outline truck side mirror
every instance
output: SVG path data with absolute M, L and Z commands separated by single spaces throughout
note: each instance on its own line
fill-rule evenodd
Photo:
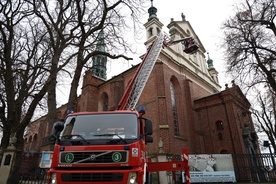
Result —
M 50 144 L 55 144 L 57 139 L 58 139 L 59 133 L 63 130 L 64 126 L 64 122 L 60 121 L 58 121 L 54 123 L 50 136 Z
M 153 137 L 150 135 L 146 135 L 145 139 L 146 137 L 145 143 L 146 141 L 146 145 L 148 143 L 152 143 L 153 141 Z
M 54 127 L 57 132 L 61 132 L 64 128 L 64 122 L 60 121 L 59 121 L 55 123 L 54 126 Z
M 152 121 L 147 119 L 145 121 L 145 134 L 148 135 L 152 135 L 153 131 L 152 125 Z

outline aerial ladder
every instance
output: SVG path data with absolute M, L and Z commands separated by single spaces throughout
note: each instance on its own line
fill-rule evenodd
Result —
M 161 32 L 159 35 L 153 42 L 148 49 L 147 53 L 146 54 L 138 68 L 136 72 L 124 94 L 118 106 L 118 110 L 131 110 L 135 109 L 144 88 L 153 68 L 156 61 L 162 49 L 162 48 L 170 46 L 181 42 L 184 47 L 183 51 L 188 54 L 192 54 L 196 52 L 197 51 L 199 47 L 197 41 L 191 37 L 183 38 L 182 38 L 178 40 L 170 41 L 166 41 L 166 36 L 164 36 Z
M 160 33 L 159 35 L 153 42 L 148 49 L 146 54 L 138 68 L 123 96 L 118 106 L 118 110 L 132 110 L 136 109 L 137 104 L 140 97 L 153 68 L 158 57 L 162 49 L 162 48 L 177 44 L 178 43 L 182 43 L 184 49 L 183 51 L 188 54 L 193 54 L 198 51 L 199 46 L 196 40 L 192 37 L 182 38 L 178 40 L 170 41 L 166 41 L 167 37 Z M 190 182 L 190 174 L 188 164 L 188 150 L 183 148 L 182 153 L 182 161 L 158 162 L 148 162 L 148 167 L 147 172 L 171 171 L 184 171 L 186 177 L 182 180 L 187 184 L 191 183 Z

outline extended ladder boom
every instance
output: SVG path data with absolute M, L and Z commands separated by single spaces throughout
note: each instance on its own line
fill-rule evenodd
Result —
M 132 78 L 131 82 L 128 87 L 119 104 L 119 106 L 118 110 L 131 110 L 135 109 L 141 94 L 145 86 L 151 72 L 158 57 L 163 45 L 164 37 L 162 33 L 160 33 L 160 34 L 157 38 L 152 44 L 148 50 L 148 51 L 142 62 L 136 72 L 134 77 Z
M 119 110 L 131 110 L 135 109 L 141 94 L 144 88 L 156 61 L 160 53 L 163 46 L 168 46 L 173 45 L 178 43 L 182 43 L 184 46 L 184 52 L 189 54 L 193 54 L 197 51 L 199 47 L 197 42 L 191 37 L 185 38 L 178 40 L 166 42 L 163 40 L 165 39 L 162 33 L 160 33 L 160 34 L 155 40 L 149 48 L 144 58 L 131 81 L 119 104 L 118 109 Z

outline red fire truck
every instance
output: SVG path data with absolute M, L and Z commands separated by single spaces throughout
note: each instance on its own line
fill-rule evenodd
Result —
M 186 174 L 186 183 L 189 183 L 188 156 L 187 150 L 183 149 L 183 161 L 161 162 L 152 162 L 147 158 L 146 147 L 147 144 L 153 142 L 152 133 L 152 122 L 142 116 L 145 112 L 142 110 L 136 111 L 136 106 L 143 89 L 161 50 L 164 45 L 167 46 L 181 42 L 186 45 L 186 40 L 182 39 L 178 41 L 170 42 L 165 42 L 164 36 L 160 34 L 151 45 L 144 59 L 137 70 L 128 88 L 122 98 L 117 111 L 89 112 L 81 112 L 68 114 L 65 122 L 56 122 L 52 131 L 52 141 L 55 145 L 53 154 L 51 167 L 48 173 L 48 183 L 53 184 L 100 183 L 105 184 L 109 183 L 118 184 L 139 184 L 150 183 L 150 172 L 184 170 Z M 184 51 L 192 53 L 199 48 L 194 42 L 189 48 L 185 47 Z

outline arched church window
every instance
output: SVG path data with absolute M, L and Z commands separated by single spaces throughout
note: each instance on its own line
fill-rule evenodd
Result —
M 177 107 L 176 100 L 175 89 L 172 81 L 170 81 L 170 89 L 171 95 L 172 109 L 173 119 L 174 133 L 175 135 L 179 135 L 179 125 L 178 118 Z
M 149 28 L 148 33 L 149 37 L 153 35 L 153 29 L 151 28 Z
M 107 111 L 108 109 L 108 95 L 104 92 L 101 96 L 99 101 L 98 106 L 99 111 Z
M 157 29 L 157 33 L 159 36 L 160 30 L 159 28 L 155 28 Z
M 38 145 L 38 141 L 37 143 L 38 139 L 37 141 L 38 137 L 37 139 L 37 134 L 35 134 L 32 141 L 33 141 L 32 146 L 33 151 L 34 150 L 37 149 Z

